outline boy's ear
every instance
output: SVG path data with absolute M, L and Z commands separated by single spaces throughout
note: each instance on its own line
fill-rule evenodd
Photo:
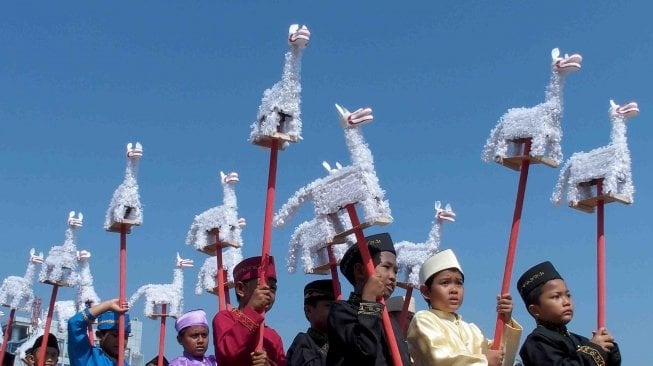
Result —
M 178 343 L 181 344 L 182 344 L 181 337 L 181 336 L 179 333 L 176 337 Z
M 419 288 L 420 291 L 422 295 L 425 299 L 430 300 L 430 288 L 424 284 L 421 284 Z
M 234 288 L 237 295 L 242 298 L 243 297 L 245 296 L 245 292 L 246 288 L 245 284 L 241 281 L 237 281 Z
M 535 304 L 530 304 L 532 305 L 528 305 L 528 312 L 536 319 L 538 319 L 540 315 L 540 310 L 539 306 Z

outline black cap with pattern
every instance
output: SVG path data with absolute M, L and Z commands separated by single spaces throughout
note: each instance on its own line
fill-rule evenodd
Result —
M 548 281 L 556 279 L 562 279 L 562 278 L 550 261 L 546 261 L 533 266 L 521 275 L 517 282 L 517 289 L 526 305 L 528 306 L 528 297 L 531 291 L 540 285 L 545 283 Z
M 343 256 L 340 263 L 340 267 L 341 271 L 351 284 L 355 285 L 354 272 L 354 265 L 357 263 L 362 263 L 361 255 L 357 243 L 348 249 Z M 392 239 L 389 233 L 381 233 L 365 237 L 365 239 L 372 257 L 376 254 L 385 251 L 390 252 L 396 255 Z
M 325 279 L 323 280 L 319 280 L 313 281 L 307 284 L 304 288 L 304 304 L 307 304 L 307 302 L 321 300 L 335 300 L 333 288 L 333 283 L 331 279 Z

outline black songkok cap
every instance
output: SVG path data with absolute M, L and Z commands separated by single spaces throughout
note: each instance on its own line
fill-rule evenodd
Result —
M 146 366 L 153 365 L 155 366 L 158 365 L 158 356 L 156 356 L 146 364 Z M 169 364 L 169 362 L 164 355 L 163 360 L 163 364 L 164 366 L 168 366 Z
M 304 303 L 306 306 L 307 302 L 321 300 L 335 300 L 333 288 L 333 282 L 329 279 L 323 280 L 318 280 L 308 283 L 304 288 Z
M 46 347 L 49 347 L 56 348 L 58 352 L 60 352 L 59 347 L 58 341 L 56 337 L 56 336 L 51 333 L 48 333 L 47 343 Z M 44 335 L 40 335 L 35 341 L 32 347 L 32 352 L 38 348 L 41 347 L 42 340 Z
M 357 243 L 348 249 L 343 256 L 340 263 L 340 269 L 343 274 L 352 285 L 355 285 L 354 270 L 354 265 L 357 263 L 362 263 L 361 255 Z M 378 253 L 386 251 L 396 255 L 392 239 L 389 233 L 381 233 L 365 237 L 365 239 L 368 246 L 371 257 Z
M 558 279 L 562 279 L 562 278 L 555 268 L 548 260 L 532 267 L 522 274 L 517 283 L 517 288 L 525 304 L 530 305 L 527 303 L 528 296 L 535 288 L 551 280 Z

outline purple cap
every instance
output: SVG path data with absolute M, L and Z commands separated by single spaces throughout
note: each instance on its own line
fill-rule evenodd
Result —
M 175 323 L 175 328 L 178 333 L 187 327 L 200 325 L 208 327 L 208 323 L 207 321 L 206 314 L 202 309 L 197 309 L 185 313 L 178 318 Z

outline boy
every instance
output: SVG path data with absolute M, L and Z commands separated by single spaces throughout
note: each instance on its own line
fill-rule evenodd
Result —
M 335 299 L 333 289 L 333 282 L 330 280 L 317 280 L 307 284 L 304 289 L 304 313 L 310 325 L 306 333 L 298 333 L 290 347 L 287 353 L 288 366 L 321 366 L 326 365 L 326 357 L 329 347 L 327 335 L 327 320 L 332 303 Z
M 205 356 L 208 344 L 209 327 L 205 312 L 199 309 L 197 310 L 189 311 L 178 318 L 175 323 L 175 328 L 178 332 L 177 339 L 178 343 L 182 345 L 184 350 L 183 355 L 176 358 L 171 361 L 170 365 L 175 366 L 184 366 L 188 365 L 201 366 L 217 366 L 216 357 L 212 355 Z
M 368 246 L 375 268 L 374 276 L 368 276 L 366 268 L 362 261 L 360 252 L 357 244 L 349 248 L 343 256 L 340 265 L 341 272 L 354 287 L 354 291 L 347 300 L 335 301 L 332 305 L 328 319 L 328 328 L 329 350 L 327 356 L 327 365 L 353 365 L 357 366 L 380 365 L 393 365 L 392 358 L 382 322 L 382 314 L 385 307 L 379 302 L 390 297 L 396 286 L 396 275 L 398 270 L 396 262 L 396 255 L 391 237 L 387 232 L 366 237 L 366 242 L 361 244 Z M 393 326 L 393 330 L 403 365 L 407 366 L 411 364 L 406 345 L 397 326 Z
M 394 323 L 401 326 L 401 316 L 403 309 L 405 296 L 395 296 L 390 298 L 386 302 L 386 307 L 390 317 Z M 405 324 L 406 328 L 402 330 L 402 334 L 405 338 L 407 334 L 407 327 L 410 323 L 416 311 L 415 300 L 411 295 L 406 315 Z
M 37 366 L 43 365 L 48 366 L 53 366 L 57 364 L 60 352 L 57 338 L 52 334 L 48 332 L 47 340 L 45 356 L 45 361 L 42 365 L 39 361 L 41 356 L 41 346 L 43 338 L 43 335 L 39 336 L 35 341 L 31 349 L 29 356 L 25 356 L 31 358 L 31 364 Z
M 68 322 L 68 351 L 71 366 L 104 365 L 116 365 L 119 351 L 118 338 L 118 330 L 119 314 L 128 311 L 128 306 L 121 306 L 118 299 L 111 299 L 87 308 L 70 318 Z M 99 348 L 91 345 L 87 332 L 89 323 L 91 324 L 97 319 L 96 341 L 100 346 Z M 131 328 L 129 314 L 124 314 L 125 318 L 125 346 L 126 346 Z M 129 364 L 124 360 L 124 366 Z
M 464 274 L 453 251 L 448 249 L 437 253 L 425 261 L 420 269 L 420 291 L 429 304 L 430 309 L 417 312 L 409 326 L 408 335 L 409 348 L 416 365 L 487 365 L 491 366 L 506 365 L 513 365 L 522 328 L 512 317 L 512 298 L 508 293 L 497 297 L 497 312 L 501 313 L 506 321 L 500 350 L 490 350 L 492 342 L 485 338 L 479 328 L 472 323 L 464 322 L 457 312 L 464 300 Z
M 591 339 L 569 332 L 566 327 L 573 317 L 574 308 L 570 293 L 565 282 L 550 262 L 547 261 L 536 265 L 525 272 L 518 280 L 517 287 L 530 315 L 535 319 L 537 326 L 526 339 L 520 350 L 520 355 L 525 366 L 552 365 L 564 364 L 569 365 L 595 365 L 618 366 L 622 364 L 619 349 L 611 334 L 604 327 L 594 331 Z
M 224 310 L 217 313 L 213 320 L 213 341 L 216 353 L 216 357 L 220 365 L 259 365 L 286 366 L 286 360 L 282 340 L 277 332 L 266 325 L 264 331 L 263 350 L 256 349 L 260 333 L 259 329 L 264 320 L 262 313 L 270 310 L 274 303 L 277 289 L 276 280 L 276 274 L 273 257 L 269 256 L 269 263 L 267 269 L 267 285 L 263 286 L 259 284 L 259 269 L 261 262 L 261 257 L 246 258 L 234 267 L 233 274 L 238 307 L 231 310 Z

